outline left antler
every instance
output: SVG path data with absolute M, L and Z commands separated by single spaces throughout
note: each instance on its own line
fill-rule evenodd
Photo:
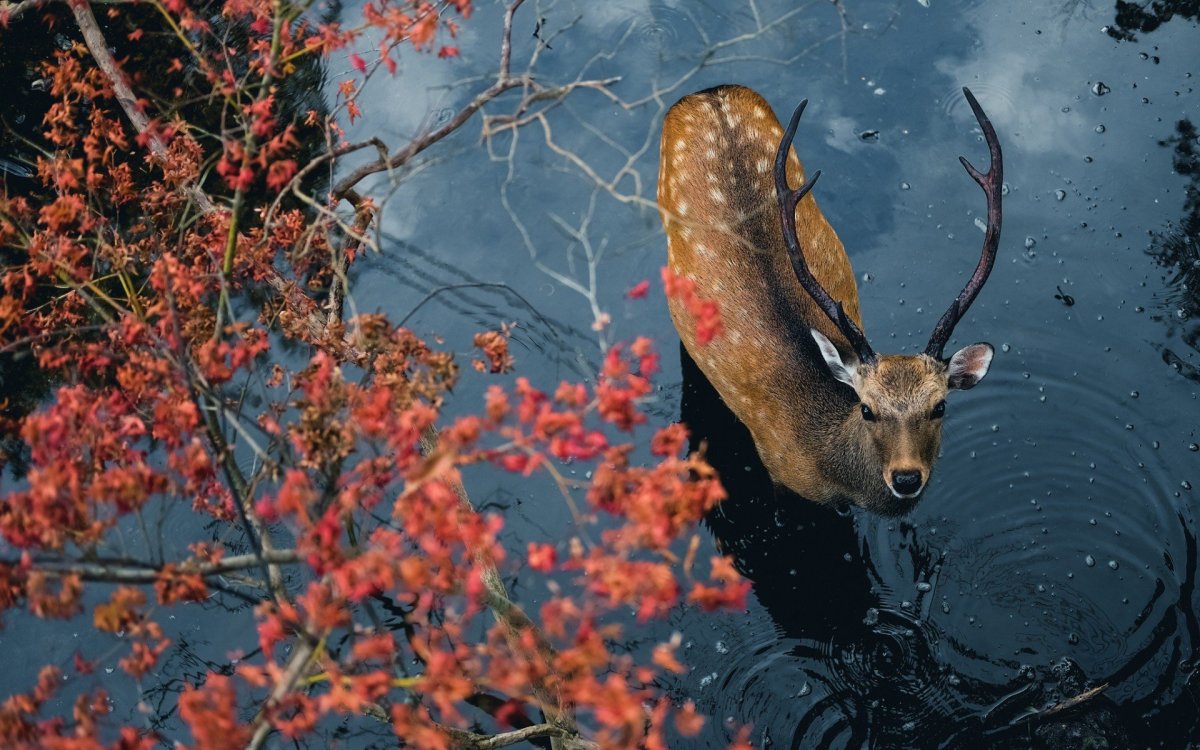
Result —
M 1003 176 L 1003 164 L 1001 150 L 995 130 L 990 121 L 969 89 L 964 87 L 963 92 L 982 130 L 989 148 L 990 158 L 990 168 L 986 174 L 982 174 L 964 157 L 959 157 L 967 172 L 985 193 L 987 205 L 987 225 L 981 257 L 975 270 L 968 282 L 935 326 L 924 353 L 936 359 L 941 359 L 944 347 L 957 323 L 964 315 L 987 280 L 995 261 L 1001 229 L 1002 215 L 1001 207 Z
M 818 171 L 800 187 L 793 191 L 789 186 L 786 173 L 787 157 L 795 136 L 799 121 L 808 102 L 806 98 L 798 105 L 784 134 L 777 152 L 774 167 L 774 176 L 784 238 L 788 251 L 792 267 L 801 285 L 839 329 L 848 340 L 861 362 L 867 365 L 876 361 L 876 355 L 859 327 L 846 314 L 842 303 L 833 299 L 811 273 L 799 244 L 796 226 L 796 207 L 816 183 L 822 172 Z

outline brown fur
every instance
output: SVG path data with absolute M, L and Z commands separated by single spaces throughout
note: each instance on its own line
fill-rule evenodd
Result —
M 875 423 L 862 419 L 854 389 L 834 379 L 809 331 L 815 327 L 835 344 L 847 362 L 854 362 L 847 340 L 801 287 L 790 266 L 779 221 L 772 168 L 783 129 L 766 100 L 746 87 L 725 86 L 689 95 L 673 106 L 664 119 L 657 198 L 668 241 L 669 265 L 675 273 L 694 279 L 699 296 L 717 301 L 726 332 L 708 345 L 698 345 L 690 314 L 677 298 L 669 301 L 671 314 L 685 347 L 730 408 L 751 431 L 762 460 L 774 480 L 806 498 L 821 503 L 849 501 L 879 512 L 904 512 L 916 501 L 895 498 L 884 479 L 892 471 L 920 470 L 926 481 L 940 442 L 941 419 L 929 419 L 929 411 L 947 392 L 946 365 L 927 356 L 881 356 L 873 369 L 859 365 L 855 386 L 880 417 Z M 855 278 L 842 244 L 810 194 L 797 207 L 797 234 L 814 277 L 862 328 Z M 803 167 L 793 150 L 788 157 L 788 177 L 792 187 L 803 184 Z

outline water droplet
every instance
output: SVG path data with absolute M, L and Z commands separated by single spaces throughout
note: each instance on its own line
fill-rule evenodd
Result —
M 1066 191 L 1061 189 L 1057 189 L 1054 194 L 1057 201 L 1064 201 L 1067 195 Z
M 1095 132 L 1099 134 L 1106 132 L 1106 127 L 1102 124 L 1098 124 L 1094 129 Z
M 1111 91 L 1111 88 L 1104 83 L 1098 81 L 1091 88 L 1092 93 L 1097 96 L 1103 96 Z
M 916 589 L 921 592 L 927 592 L 931 590 L 932 586 L 927 582 L 922 581 L 916 584 Z
M 975 217 L 973 222 L 976 227 L 982 232 L 986 232 L 987 228 L 987 224 L 979 217 Z
M 1095 558 L 1090 554 L 1085 556 L 1084 560 L 1085 564 L 1089 567 L 1094 567 L 1096 563 Z
M 806 681 L 797 693 L 797 697 L 802 697 L 810 694 L 812 689 L 810 684 Z

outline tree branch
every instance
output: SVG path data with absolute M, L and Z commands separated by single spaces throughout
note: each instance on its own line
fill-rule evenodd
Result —
M 55 577 L 75 575 L 86 581 L 132 584 L 151 584 L 157 581 L 165 566 L 161 564 L 144 563 L 137 561 L 103 562 L 73 562 L 49 560 L 36 560 L 32 563 L 39 571 Z M 262 558 L 273 565 L 298 563 L 301 558 L 294 549 L 264 551 L 261 558 L 255 554 L 227 557 L 215 562 L 180 563 L 178 569 L 180 574 L 196 574 L 206 577 L 223 575 L 260 566 Z M 19 568 L 22 564 L 19 559 L 0 559 L 0 566 Z
M 343 199 L 361 180 L 375 173 L 392 170 L 402 166 L 415 156 L 457 130 L 482 107 L 506 91 L 532 84 L 532 78 L 526 75 L 513 78 L 510 74 L 511 52 L 512 17 L 525 0 L 513 0 L 506 9 L 502 33 L 500 63 L 496 81 L 441 126 L 418 136 L 392 155 L 361 166 L 339 181 L 330 193 L 335 202 Z

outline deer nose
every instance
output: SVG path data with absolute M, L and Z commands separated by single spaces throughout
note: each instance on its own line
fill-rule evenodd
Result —
M 892 488 L 898 493 L 904 495 L 913 495 L 921 489 L 922 485 L 922 475 L 920 471 L 893 471 L 892 476 Z

